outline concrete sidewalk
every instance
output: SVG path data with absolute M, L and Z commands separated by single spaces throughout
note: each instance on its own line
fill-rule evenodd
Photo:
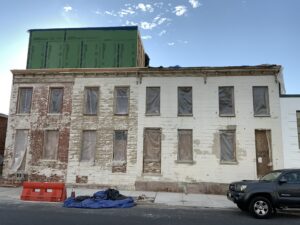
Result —
M 175 193 L 165 192 L 158 192 L 136 191 L 125 191 L 119 190 L 120 193 L 126 196 L 130 196 L 136 199 L 138 204 L 161 204 L 169 206 L 187 206 L 191 207 L 214 208 L 236 208 L 235 204 L 228 200 L 227 200 L 226 196 L 220 195 L 194 194 Z M 16 188 L 0 187 L 0 202 L 10 202 L 21 203 L 20 196 L 22 191 L 21 187 Z M 76 188 L 75 191 L 76 196 L 83 195 L 87 195 L 91 196 L 96 192 L 100 190 L 98 189 Z M 71 192 L 71 188 L 67 188 L 67 196 L 70 196 Z

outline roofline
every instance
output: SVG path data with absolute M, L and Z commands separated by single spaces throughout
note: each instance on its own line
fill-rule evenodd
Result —
M 71 28 L 56 28 L 38 29 L 29 29 L 28 32 L 41 31 L 50 31 L 67 30 L 138 30 L 138 26 L 118 26 L 114 27 L 93 27 Z
M 0 117 L 3 117 L 8 118 L 8 115 L 0 113 Z
M 177 74 L 181 75 L 190 74 L 197 74 L 201 76 L 226 76 L 233 75 L 237 76 L 266 75 L 276 75 L 280 72 L 281 66 L 279 65 L 259 65 L 255 66 L 239 66 L 217 67 L 130 67 L 108 68 L 72 68 L 50 69 L 36 69 L 14 70 L 10 71 L 15 75 L 23 75 L 44 74 L 42 75 L 51 74 L 114 74 L 127 74 L 131 73 L 136 74 L 142 73 L 151 74 Z
M 300 94 L 281 94 L 280 97 L 283 98 L 300 98 Z

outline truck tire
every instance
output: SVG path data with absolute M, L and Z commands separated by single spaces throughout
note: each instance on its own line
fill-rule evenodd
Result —
M 260 196 L 256 196 L 258 197 L 253 198 L 249 206 L 249 211 L 253 217 L 260 219 L 265 219 L 271 216 L 273 209 L 271 202 L 265 197 Z

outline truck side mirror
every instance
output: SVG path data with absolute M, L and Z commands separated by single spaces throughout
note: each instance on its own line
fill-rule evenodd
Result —
M 287 183 L 287 179 L 285 177 L 281 177 L 279 180 L 279 184 L 282 184 Z

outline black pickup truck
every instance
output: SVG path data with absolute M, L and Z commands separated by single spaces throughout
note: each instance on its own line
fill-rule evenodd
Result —
M 237 182 L 234 182 L 229 185 L 229 189 L 227 193 L 227 198 L 237 204 L 240 209 L 244 211 L 249 211 L 254 217 L 259 218 L 267 218 L 277 211 L 275 209 L 294 208 L 300 208 L 300 169 L 285 169 L 281 170 L 276 170 L 269 173 L 263 177 L 259 180 L 245 180 Z

